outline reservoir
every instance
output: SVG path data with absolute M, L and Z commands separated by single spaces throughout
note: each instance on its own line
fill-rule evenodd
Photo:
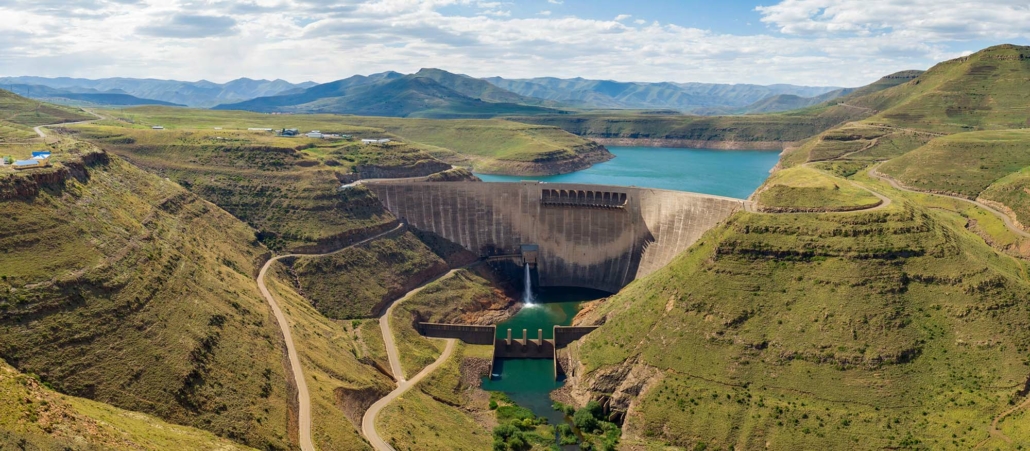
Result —
M 616 158 L 570 174 L 537 177 L 476 174 L 485 182 L 516 182 L 524 180 L 532 180 L 556 183 L 578 183 L 641 187 L 694 192 L 743 199 L 751 195 L 769 176 L 769 172 L 779 159 L 779 151 L 746 151 L 670 148 L 634 147 L 608 147 Z

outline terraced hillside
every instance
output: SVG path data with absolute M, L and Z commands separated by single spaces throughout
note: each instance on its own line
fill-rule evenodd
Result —
M 1027 75 L 1030 71 L 1030 46 L 1001 45 L 989 48 L 965 57 L 939 63 L 917 78 L 901 85 L 857 98 L 847 102 L 855 106 L 870 108 L 880 112 L 869 121 L 903 127 L 949 133 L 977 130 L 1014 129 L 1027 127 L 1030 123 L 1030 92 L 1026 91 Z
M 632 285 L 601 307 L 608 320 L 600 331 L 587 337 L 579 352 L 583 365 L 575 385 L 578 397 L 608 399 L 616 416 L 626 415 L 627 434 L 642 442 L 657 441 L 685 447 L 770 447 L 774 449 L 923 446 L 936 449 L 967 449 L 986 437 L 991 419 L 1021 397 L 1030 372 L 1024 356 L 1030 344 L 1030 289 L 1023 264 L 1000 255 L 965 229 L 965 219 L 898 201 L 883 212 L 824 215 L 740 215 L 708 234 L 702 243 L 656 274 Z
M 21 371 L 34 374 L 58 391 L 153 415 L 170 422 L 202 428 L 241 443 L 260 448 L 285 449 L 291 445 L 289 395 L 283 367 L 280 334 L 253 282 L 256 265 L 267 254 L 251 229 L 222 210 L 176 185 L 103 153 L 91 153 L 76 163 L 67 160 L 54 168 L 2 175 L 0 240 L 0 356 Z

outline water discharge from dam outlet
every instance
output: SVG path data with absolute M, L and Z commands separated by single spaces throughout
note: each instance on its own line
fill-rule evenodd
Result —
M 531 180 L 553 183 L 576 183 L 642 187 L 692 192 L 743 199 L 751 195 L 769 176 L 769 172 L 779 159 L 779 151 L 743 151 L 673 148 L 627 147 L 608 147 L 616 158 L 573 173 L 549 176 L 510 176 L 477 174 L 484 182 L 515 182 Z
M 549 393 L 563 385 L 564 381 L 554 381 L 554 361 L 542 359 L 496 359 L 493 374 L 490 378 L 484 378 L 482 386 L 483 390 L 504 392 L 517 404 L 530 410 L 536 415 L 547 418 L 552 425 L 562 421 L 562 414 L 553 410 Z M 556 287 L 541 287 L 536 296 L 535 304 L 523 308 L 511 318 L 497 325 L 497 338 L 502 339 L 507 338 L 507 329 L 512 329 L 513 339 L 522 339 L 522 329 L 526 329 L 529 337 L 535 340 L 539 328 L 543 330 L 544 339 L 552 339 L 554 325 L 565 326 L 570 325 L 584 302 L 600 299 L 610 295 L 602 291 L 580 288 Z

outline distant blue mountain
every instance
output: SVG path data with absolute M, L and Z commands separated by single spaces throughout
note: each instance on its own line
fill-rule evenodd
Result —
M 708 111 L 728 111 L 737 110 L 771 97 L 783 95 L 811 98 L 839 90 L 835 87 L 811 87 L 780 84 L 772 85 L 690 83 L 661 82 L 657 83 L 623 82 L 577 78 L 563 79 L 549 77 L 528 79 L 507 79 L 499 77 L 483 79 L 498 87 L 517 94 L 589 109 L 647 109 L 674 110 L 683 112 L 703 114 Z
M 58 89 L 40 85 L 14 84 L 7 84 L 0 87 L 23 96 L 58 104 L 81 106 L 132 106 L 149 105 L 172 106 L 185 106 L 180 104 L 151 99 L 141 98 L 117 91 L 102 92 L 90 89 L 86 90 L 82 89 L 72 90 Z
M 0 78 L 0 86 L 23 85 L 43 86 L 72 93 L 90 93 L 125 94 L 139 98 L 195 107 L 208 108 L 219 104 L 236 102 L 298 90 L 302 90 L 317 85 L 312 82 L 295 84 L 280 80 L 257 80 L 242 78 L 221 84 L 206 81 L 188 82 L 171 80 L 120 78 L 91 79 L 73 78 L 50 78 L 25 76 Z

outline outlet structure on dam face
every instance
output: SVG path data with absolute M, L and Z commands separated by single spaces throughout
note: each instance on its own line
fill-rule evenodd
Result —
M 645 276 L 664 266 L 698 240 L 701 235 L 743 207 L 744 200 L 692 193 L 644 188 L 531 182 L 511 183 L 376 181 L 367 184 L 390 212 L 417 228 L 437 234 L 485 258 L 520 255 L 524 245 L 535 245 L 535 257 L 540 286 L 572 286 L 616 292 L 635 279 Z

